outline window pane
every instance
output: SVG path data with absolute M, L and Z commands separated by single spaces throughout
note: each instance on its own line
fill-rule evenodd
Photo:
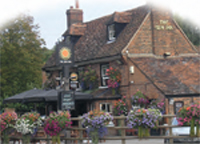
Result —
M 174 113 L 177 114 L 179 110 L 179 109 L 183 107 L 183 102 L 181 101 L 177 102 L 175 102 L 174 105 Z
M 104 111 L 106 110 L 106 105 L 104 104 L 102 104 L 102 106 L 101 110 Z
M 106 74 L 107 69 L 109 68 L 109 64 L 103 64 L 105 65 L 101 65 L 101 75 L 102 85 L 105 86 L 107 85 L 107 82 L 106 82 L 109 78 Z
M 109 25 L 108 28 L 108 32 L 109 40 L 115 40 L 115 25 L 113 24 L 111 25 Z
M 107 112 L 111 112 L 110 109 L 110 104 L 107 104 Z

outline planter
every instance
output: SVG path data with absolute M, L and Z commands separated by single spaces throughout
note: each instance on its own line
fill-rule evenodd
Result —
M 59 134 L 55 136 L 52 136 L 52 144 L 61 144 L 60 139 L 60 134 Z
M 5 144 L 9 144 L 9 135 L 5 132 L 3 132 L 2 135 L 2 143 Z
M 91 131 L 90 130 L 90 135 L 92 139 L 92 143 L 94 144 L 98 144 L 99 140 L 99 136 L 98 129 L 96 128 L 94 129 Z
M 145 137 L 149 137 L 150 135 L 149 129 L 142 126 L 139 126 L 138 129 L 138 137 L 141 138 Z
M 22 144 L 29 144 L 31 139 L 31 136 L 29 135 L 23 135 L 22 138 Z
M 195 124 L 195 119 L 196 118 L 192 117 L 190 128 L 190 136 L 193 137 L 195 136 L 194 128 Z
M 200 137 L 200 126 L 198 122 L 197 121 L 196 130 L 196 136 L 199 137 Z

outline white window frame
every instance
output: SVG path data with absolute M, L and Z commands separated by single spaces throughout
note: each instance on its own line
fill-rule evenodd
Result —
M 110 103 L 100 103 L 100 111 L 104 111 L 110 113 L 112 113 L 112 104 Z M 105 105 L 105 110 L 102 109 L 102 106 Z M 108 111 L 108 106 L 109 108 L 110 111 Z
M 106 75 L 107 69 L 109 69 L 109 64 L 104 64 L 102 65 L 101 66 L 101 74 L 102 86 L 107 86 L 106 81 L 107 80 L 110 78 Z
M 108 37 L 109 41 L 112 41 L 116 39 L 116 33 L 115 28 L 115 24 L 112 24 L 108 26 Z

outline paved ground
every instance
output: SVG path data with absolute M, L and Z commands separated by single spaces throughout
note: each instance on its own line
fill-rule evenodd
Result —
M 154 140 L 126 140 L 126 144 L 164 144 L 164 140 L 162 139 L 158 139 Z M 106 140 L 106 142 L 102 142 L 98 144 L 121 144 L 121 140 Z M 36 143 L 39 144 L 47 144 L 44 142 L 42 143 Z M 21 144 L 23 143 L 19 143 L 17 142 L 14 144 Z M 10 144 L 13 144 L 13 142 L 10 142 Z M 3 144 L 1 142 L 0 140 L 0 144 Z M 64 144 L 64 142 L 60 143 L 63 144 Z M 70 144 L 74 144 L 72 143 L 67 143 Z M 86 143 L 81 143 L 84 144 L 88 144 Z M 79 142 L 78 144 L 80 144 Z

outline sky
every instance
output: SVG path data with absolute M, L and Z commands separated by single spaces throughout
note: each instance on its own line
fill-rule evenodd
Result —
M 71 6 L 75 7 L 75 0 L 0 0 L 1 3 L 0 8 L 0 26 L 7 22 L 12 18 L 16 16 L 21 13 L 26 13 L 34 17 L 34 24 L 38 24 L 40 27 L 39 29 L 41 38 L 43 38 L 46 42 L 46 47 L 49 49 L 53 48 L 56 42 L 60 39 L 62 34 L 66 31 L 67 27 L 66 15 L 66 11 Z M 96 19 L 103 16 L 111 14 L 116 11 L 120 12 L 128 10 L 146 4 L 146 0 L 79 0 L 79 8 L 83 10 L 83 21 L 86 22 Z M 166 6 L 170 8 L 174 14 L 176 13 L 183 17 L 187 17 L 196 24 L 200 25 L 200 0 L 147 0 L 157 4 L 162 6 Z

